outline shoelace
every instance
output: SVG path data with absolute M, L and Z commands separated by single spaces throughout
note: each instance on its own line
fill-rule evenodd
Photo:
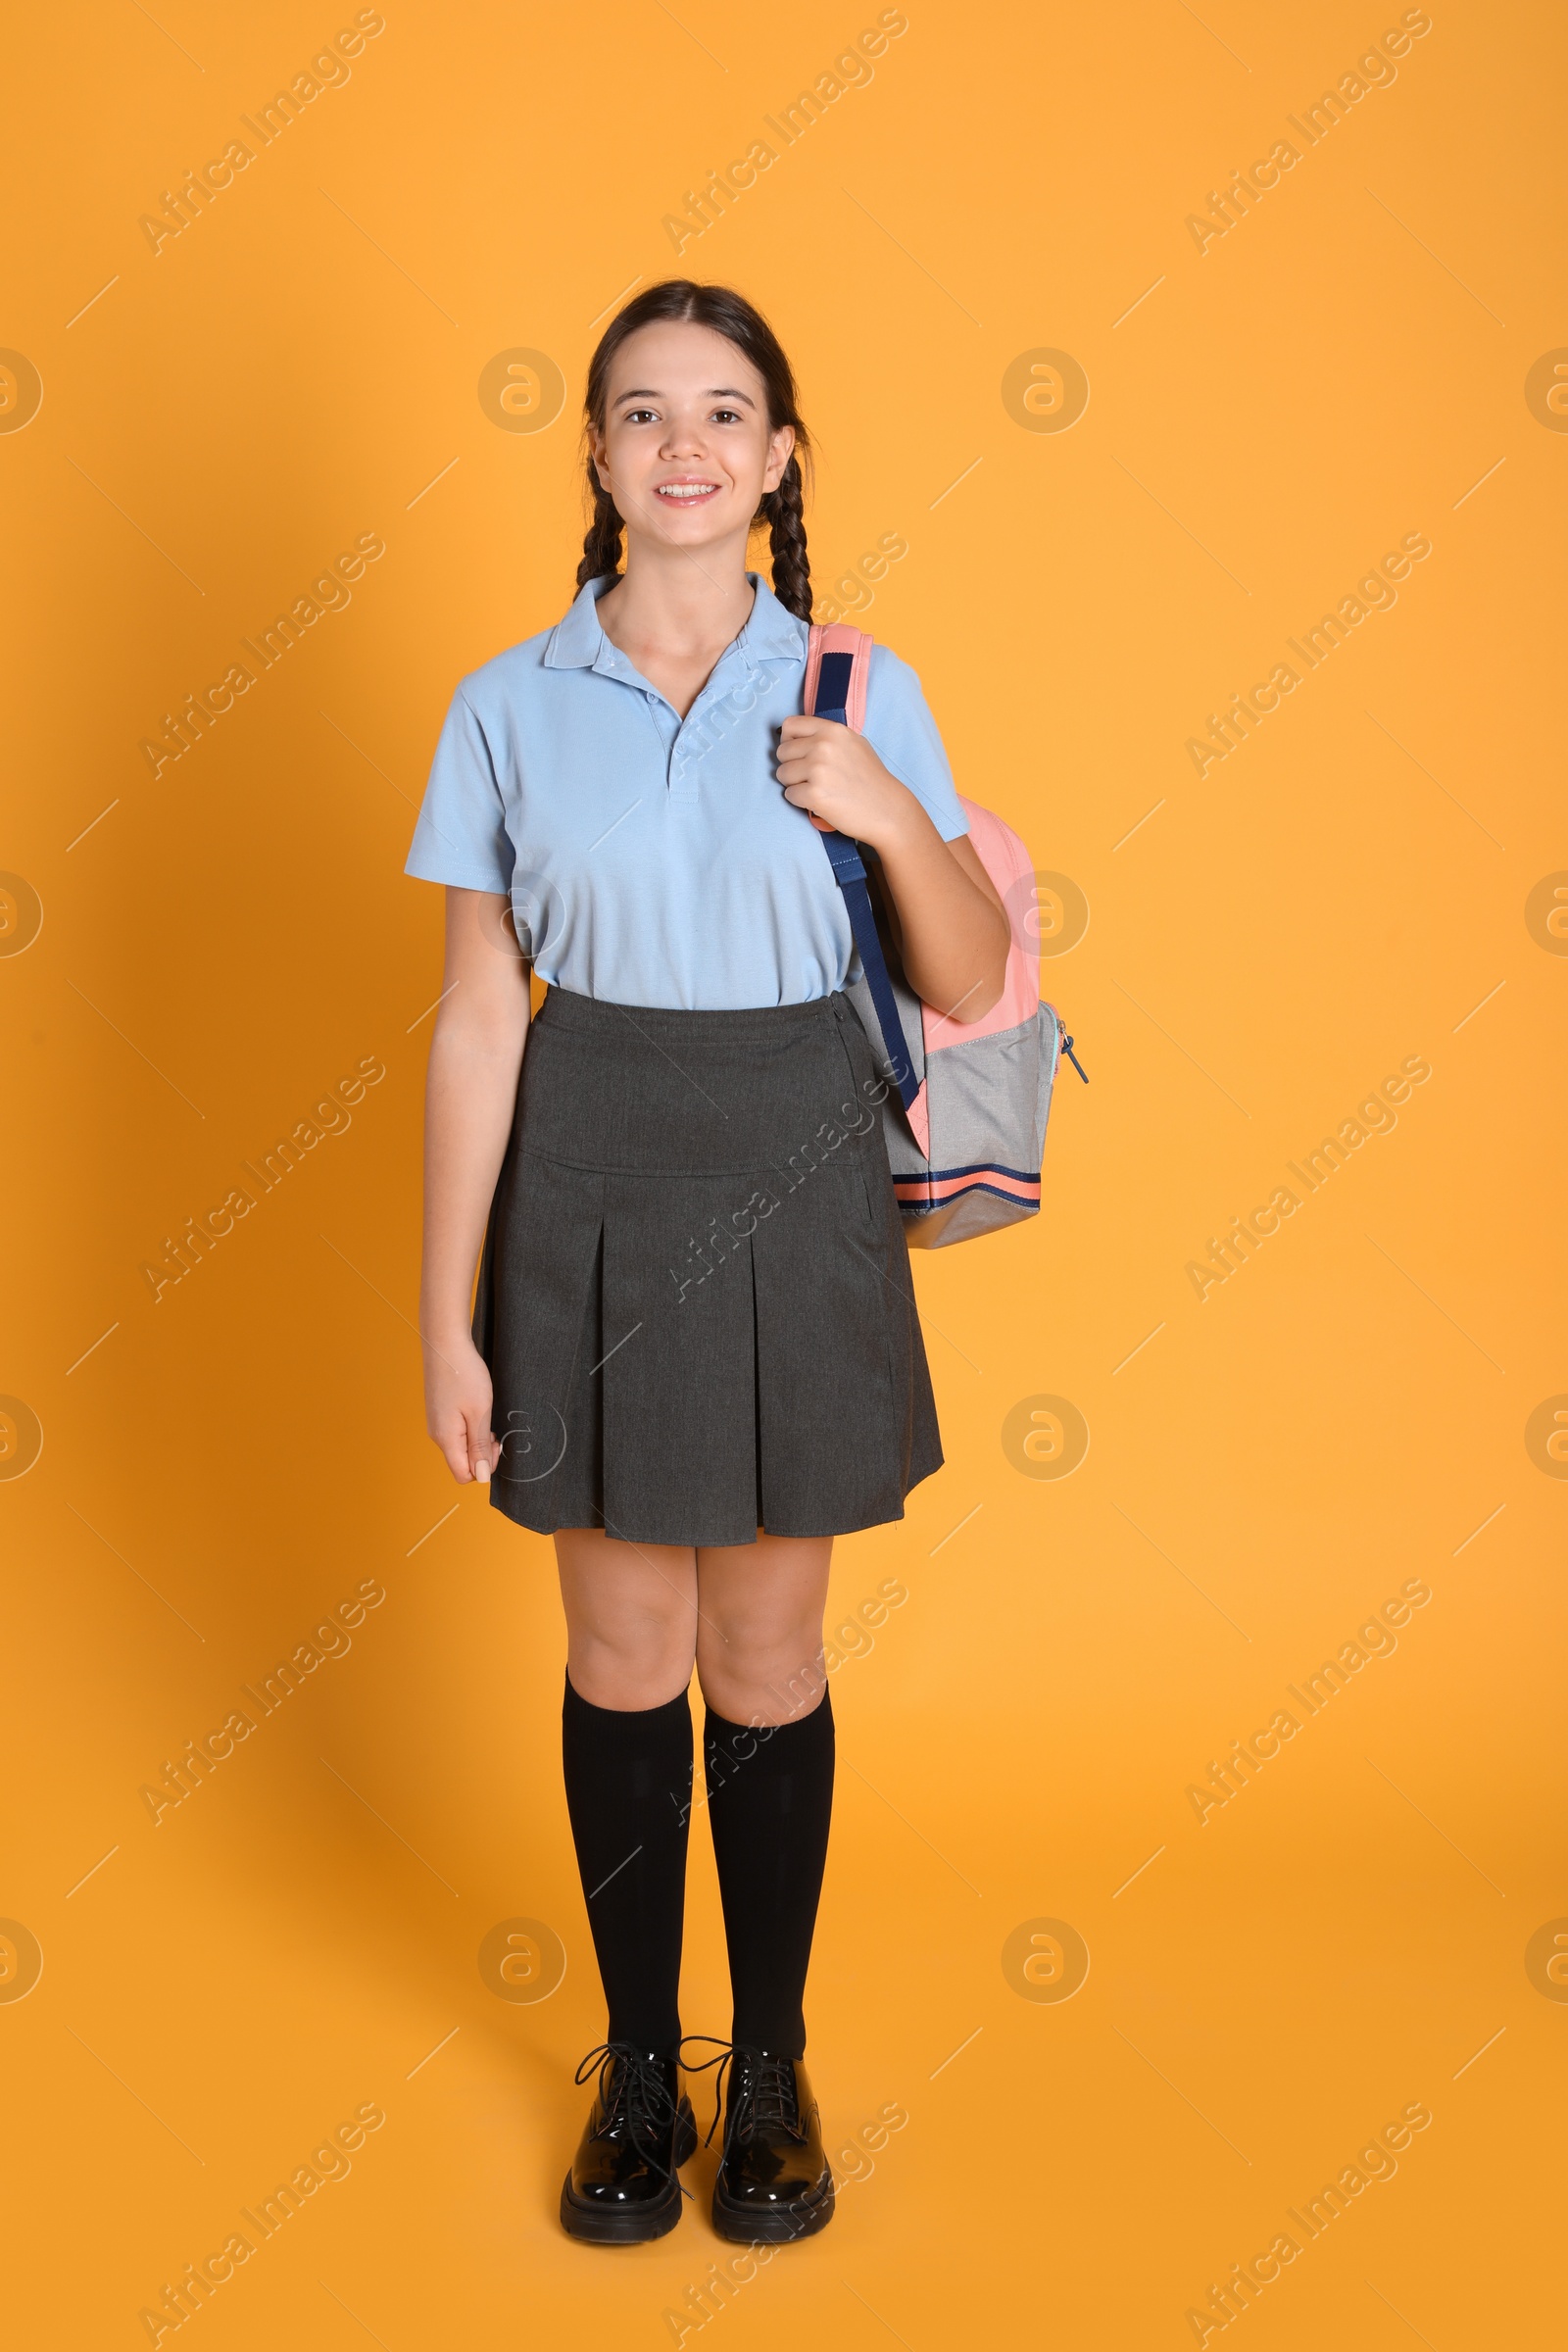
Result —
M 732 2065 L 739 2065 L 741 2086 L 724 2141 L 749 2141 L 758 2126 L 776 2125 L 803 2139 L 795 2070 L 791 2060 L 770 2056 L 748 2044 L 718 2042 L 716 2036 L 689 2035 L 680 2044 L 683 2053 L 686 2040 L 714 2041 L 715 2055 L 693 2066 L 680 2059 L 689 2074 L 716 2066 L 714 2117 L 704 2141 L 710 2145 L 723 2112 L 726 2082 Z
M 683 2196 L 689 2195 L 674 2167 L 661 2162 L 658 2143 L 663 2134 L 673 2135 L 677 2120 L 677 2105 L 657 2069 L 640 2050 L 627 2043 L 605 2042 L 588 2053 L 573 2077 L 579 2086 L 599 2065 L 597 2091 L 603 2111 L 599 2132 L 607 2135 L 616 2125 L 623 2125 L 630 2144 L 651 2169 L 668 2180 L 674 2180 Z

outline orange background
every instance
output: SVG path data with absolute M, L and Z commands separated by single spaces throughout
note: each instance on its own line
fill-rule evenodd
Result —
M 732 2346 L 1192 2343 L 1190 2312 L 1412 2102 L 1433 2121 L 1247 2311 L 1253 2347 L 1535 2341 L 1562 2202 L 1563 2001 L 1532 1936 L 1562 1917 L 1560 1464 L 1526 1423 L 1561 1394 L 1561 946 L 1530 895 L 1568 864 L 1559 793 L 1562 420 L 1528 371 L 1561 348 L 1561 20 L 1544 7 L 1451 7 L 1249 214 L 1200 252 L 1186 220 L 1353 67 L 1398 9 L 1114 6 L 1064 18 L 931 4 L 677 262 L 662 220 L 840 55 L 876 9 L 549 11 L 391 0 L 383 33 L 188 226 L 154 253 L 137 220 L 300 72 L 353 10 L 111 5 L 14 28 L 13 201 L 31 215 L 0 335 L 39 372 L 43 406 L 0 444 L 10 541 L 7 872 L 20 876 L 3 963 L 12 1138 L 4 1391 L 38 1417 L 42 1454 L 0 1492 L 9 1541 L 8 1840 L 0 2036 L 9 2044 L 14 2325 L 26 2340 L 107 2348 L 364 2104 L 386 2123 L 211 2299 L 211 2347 L 661 2342 L 720 2253 L 700 2194 L 674 2237 L 614 2259 L 564 2240 L 554 2203 L 583 2107 L 569 2071 L 602 2023 L 558 1772 L 563 1641 L 550 1547 L 453 1488 L 422 1431 L 415 1333 L 420 1084 L 439 969 L 440 894 L 400 873 L 437 725 L 457 677 L 564 610 L 581 536 L 575 409 L 594 333 L 622 290 L 679 268 L 740 284 L 778 324 L 821 451 L 810 539 L 824 591 L 890 531 L 909 543 L 862 613 L 920 672 L 958 775 L 1088 900 L 1088 933 L 1045 970 L 1093 1083 L 1061 1077 L 1037 1223 L 916 1263 L 949 1460 L 897 1524 L 838 1545 L 834 1624 L 894 1576 L 909 1597 L 835 1675 L 840 1792 L 808 2014 L 841 2213 L 684 2336 Z M 352 592 L 156 781 L 137 746 L 365 532 L 386 543 Z M 1410 1055 L 1433 1074 L 1240 1271 L 1200 1300 L 1185 1268 Z M 1188 742 L 1410 532 L 1433 551 L 1241 747 L 1198 775 Z M 156 1304 L 140 1268 L 364 1059 L 386 1069 L 337 1132 Z M 386 1592 L 339 1654 L 155 1826 L 139 1791 L 365 1582 Z M 1412 1579 L 1433 1596 L 1237 1796 L 1200 1822 L 1188 1790 Z M 492 1928 L 526 1917 L 561 1938 L 566 1977 L 545 2001 L 499 1999 L 476 1958 Z M 504 430 L 475 388 L 492 359 L 525 347 L 560 367 L 567 406 L 545 430 Z M 684 1999 L 692 2031 L 728 2024 L 711 1854 L 697 1832 Z M 1026 430 L 1002 379 L 1039 349 L 1070 354 L 1091 391 L 1070 430 Z M 1027 1476 L 1007 1416 L 1043 1395 L 1070 1400 L 1091 1437 L 1071 1477 Z M 1084 1939 L 1088 1981 L 1067 1983 L 1017 1954 L 1047 1919 Z M 870 2155 L 859 2132 L 894 2102 L 909 2120 Z

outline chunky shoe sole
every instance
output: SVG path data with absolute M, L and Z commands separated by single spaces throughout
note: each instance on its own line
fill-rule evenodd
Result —
M 749 2200 L 734 2200 L 724 2194 L 722 2168 L 714 2186 L 711 2210 L 712 2227 L 719 2235 L 731 2241 L 746 2243 L 790 2243 L 825 2229 L 835 2211 L 835 2194 L 831 2167 L 827 2167 L 810 2195 L 790 2203 L 767 2207 Z
M 620 2204 L 575 2196 L 569 2169 L 562 2190 L 560 2217 L 565 2232 L 588 2242 L 604 2245 L 635 2244 L 653 2241 L 673 2230 L 679 2220 L 683 2199 L 678 2178 L 673 2178 L 660 2196 L 644 2202 Z M 674 2139 L 673 2160 L 676 2171 L 691 2158 L 697 2144 L 696 2126 L 688 2100 L 682 2099 Z

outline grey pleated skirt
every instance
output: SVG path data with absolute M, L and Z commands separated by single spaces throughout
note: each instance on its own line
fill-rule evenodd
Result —
M 501 1445 L 490 1500 L 513 1521 L 541 1533 L 587 1526 L 644 1544 L 746 1544 L 760 1534 L 820 1538 L 903 1518 L 906 1493 L 943 1463 L 940 1436 L 902 1226 L 881 1133 L 877 1064 L 856 1011 L 843 993 L 801 1005 L 712 1013 L 626 1007 L 552 989 L 528 1032 L 514 1123 L 492 1207 L 475 1304 L 474 1337 L 494 1378 L 493 1429 Z

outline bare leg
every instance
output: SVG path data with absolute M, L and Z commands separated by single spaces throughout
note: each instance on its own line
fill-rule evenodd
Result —
M 688 1689 L 695 1657 L 698 1615 L 697 1552 L 690 1546 L 635 1544 L 609 1537 L 599 1529 L 559 1530 L 555 1542 L 568 1638 L 567 1672 L 572 1689 L 592 1705 L 614 1710 L 644 1710 L 665 1703 Z
M 696 1660 L 705 1701 L 720 1716 L 735 1723 L 780 1725 L 797 1721 L 819 1705 L 826 1684 L 823 1668 L 823 1620 L 833 1539 L 787 1539 L 760 1535 L 754 1545 L 702 1547 L 696 1552 L 697 1622 Z

